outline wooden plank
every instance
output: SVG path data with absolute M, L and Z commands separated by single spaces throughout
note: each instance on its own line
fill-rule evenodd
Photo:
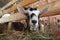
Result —
M 59 1 L 57 0 L 50 0 L 52 1 L 48 0 L 42 0 L 38 1 L 34 3 L 27 6 L 28 8 L 28 6 L 35 7 L 40 7 L 40 6 L 52 3 L 56 1 Z M 49 3 L 49 1 L 50 1 L 50 2 Z
M 24 0 L 20 3 L 19 4 L 19 5 L 24 6 L 28 5 L 37 1 L 40 1 L 38 0 Z
M 50 3 L 46 3 L 38 6 L 38 9 L 42 10 L 45 6 L 50 6 L 51 8 L 49 9 L 52 9 L 56 2 L 60 1 L 58 0 L 56 1 L 54 1 Z
M 0 23 L 8 22 L 16 20 L 19 20 L 26 19 L 26 16 L 23 15 L 19 13 L 17 13 L 8 17 L 0 18 Z M 6 13 L 11 12 L 15 10 L 16 10 L 17 6 L 16 2 L 12 7 L 8 9 L 3 11 L 4 12 L 0 14 L 0 16 Z M 23 1 L 20 3 L 18 3 L 22 6 L 24 6 L 32 3 L 38 1 L 36 0 L 31 0 L 27 1 L 29 0 L 25 0 Z
M 40 1 L 42 0 L 38 1 L 34 3 L 27 6 L 27 7 L 31 6 L 29 7 L 38 7 L 40 5 L 44 5 L 41 3 L 47 4 L 47 2 L 46 1 L 42 1 L 42 2 Z
M 37 7 L 40 11 L 46 6 L 50 6 L 50 8 L 48 12 L 43 14 L 42 16 L 50 16 L 55 15 L 59 15 L 60 11 L 60 7 L 59 3 L 60 5 L 60 0 L 54 0 L 56 1 L 48 2 L 50 1 L 42 3 L 39 1 L 38 1 L 33 4 L 27 6 Z M 40 3 L 41 3 L 41 4 L 40 5 Z
M 5 10 L 3 10 L 3 14 L 14 11 L 17 7 L 15 2 L 15 4 L 10 8 Z
M 19 13 L 14 14 L 10 15 L 12 16 L 0 18 L 0 23 L 11 22 L 12 21 L 19 20 L 23 20 L 28 18 L 24 15 Z
M 8 3 L 0 9 L 0 10 L 4 10 L 5 9 L 16 2 L 18 0 L 12 0 L 12 1 Z
M 39 0 L 24 0 L 18 4 L 21 6 L 26 6 L 27 5 L 35 2 Z M 2 12 L 4 13 L 11 12 L 17 9 L 17 5 L 16 2 L 13 6 L 8 9 L 5 9 L 7 10 Z
M 3 11 L 3 13 L 7 13 L 8 12 L 14 11 L 16 9 L 16 3 L 10 8 L 5 11 Z M 20 5 L 24 6 L 24 5 L 26 5 L 31 2 L 29 0 L 28 3 L 24 4 L 24 1 L 21 4 L 19 3 Z M 39 1 L 36 2 L 33 5 L 35 7 L 35 5 L 38 5 L 38 3 L 41 3 Z M 32 7 L 32 5 L 30 5 Z M 28 5 L 29 6 L 29 5 Z M 39 8 L 39 7 L 38 7 Z
M 48 12 L 43 14 L 42 16 L 49 16 L 56 15 L 60 15 L 60 7 L 59 3 L 60 5 L 60 0 L 55 2 L 54 2 L 50 4 L 47 4 L 39 7 L 41 8 L 49 5 L 50 7 L 50 8 Z
M 13 22 L 9 22 L 8 24 L 8 28 L 7 29 L 9 33 L 11 31 L 12 23 Z

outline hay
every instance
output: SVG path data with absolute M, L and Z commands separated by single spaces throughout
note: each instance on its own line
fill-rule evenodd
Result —
M 50 35 L 45 33 L 39 32 L 32 32 L 24 31 L 26 32 L 15 31 L 11 31 L 11 32 L 3 34 L 4 35 L 0 35 L 0 40 L 46 40 L 55 39 L 51 36 L 48 36 Z

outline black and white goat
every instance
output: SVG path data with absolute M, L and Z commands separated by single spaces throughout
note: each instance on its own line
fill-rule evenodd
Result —
M 50 6 L 48 6 L 42 9 L 44 10 L 40 11 L 39 9 L 35 8 L 28 7 L 27 12 L 24 10 L 24 8 L 23 8 L 18 5 L 17 8 L 20 13 L 22 13 L 27 16 L 28 20 L 28 24 L 30 28 L 31 31 L 35 31 L 38 30 L 39 26 L 39 19 L 40 15 L 41 15 L 46 12 L 48 11 L 49 7 Z M 26 9 L 27 8 L 25 8 L 25 9 Z
M 43 9 L 42 11 L 38 10 L 40 9 L 34 8 L 29 7 L 24 9 L 24 8 L 19 6 L 18 4 L 17 7 L 17 8 L 20 13 L 22 13 L 27 16 L 28 20 L 27 23 L 29 27 L 29 28 L 31 31 L 35 31 L 38 30 L 39 26 L 39 21 L 40 23 L 39 18 L 43 13 L 44 13 L 48 11 L 49 7 L 50 6 L 48 6 L 44 8 Z M 10 14 L 6 14 L 1 17 L 6 17 L 10 16 Z M 42 30 L 45 30 L 43 29 L 45 28 L 41 27 Z M 27 9 L 27 12 L 24 10 Z M 17 23 L 16 22 L 16 24 L 17 24 Z

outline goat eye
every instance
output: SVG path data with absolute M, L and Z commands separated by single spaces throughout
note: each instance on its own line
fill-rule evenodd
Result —
M 24 7 L 25 10 L 29 9 L 25 7 Z
M 34 8 L 34 10 L 37 10 L 37 8 Z
M 31 11 L 34 9 L 30 8 L 30 12 Z

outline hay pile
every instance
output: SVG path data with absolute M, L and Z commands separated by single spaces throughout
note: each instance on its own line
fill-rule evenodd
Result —
M 26 31 L 24 32 L 20 31 L 22 32 L 18 31 L 15 31 L 11 32 L 0 34 L 0 40 L 55 40 L 51 35 L 50 37 L 48 33 L 36 32 L 30 32 Z

